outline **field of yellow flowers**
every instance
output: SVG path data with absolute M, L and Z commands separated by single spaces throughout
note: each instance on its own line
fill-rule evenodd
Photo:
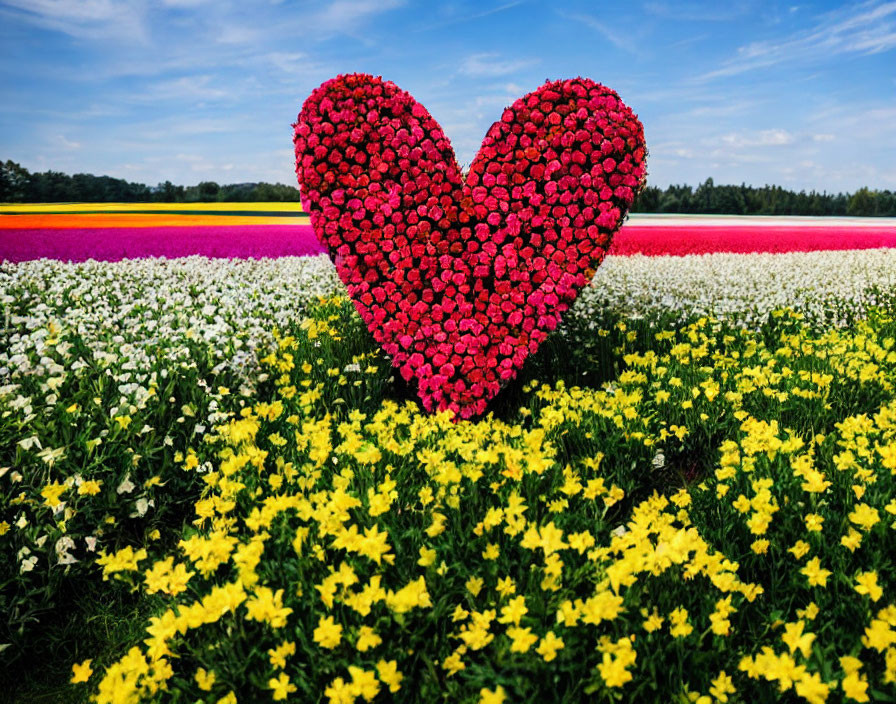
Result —
M 616 281 L 629 309 L 587 296 L 481 420 L 460 422 L 423 412 L 372 342 L 328 271 L 307 258 L 277 263 L 232 263 L 227 271 L 197 259 L 104 265 L 35 264 L 0 267 L 5 323 L 0 363 L 0 661 L 10 701 L 244 703 L 273 702 L 800 702 L 896 702 L 896 308 L 884 290 L 851 298 L 823 292 L 800 305 L 759 312 L 744 301 L 715 315 L 685 301 L 636 304 L 634 267 Z

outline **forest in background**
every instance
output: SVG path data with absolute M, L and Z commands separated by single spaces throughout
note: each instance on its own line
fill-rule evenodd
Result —
M 44 203 L 63 202 L 160 202 L 181 203 L 204 202 L 295 202 L 300 200 L 298 189 L 290 185 L 262 183 L 219 184 L 210 180 L 187 187 L 166 182 L 151 186 L 106 176 L 87 174 L 68 175 L 57 171 L 31 172 L 11 160 L 0 162 L 0 202 Z M 664 189 L 648 185 L 637 198 L 630 211 L 645 213 L 731 214 L 735 215 L 896 216 L 896 191 L 860 188 L 853 193 L 795 192 L 779 186 L 716 185 L 711 177 L 695 188 L 688 185 L 671 185 Z

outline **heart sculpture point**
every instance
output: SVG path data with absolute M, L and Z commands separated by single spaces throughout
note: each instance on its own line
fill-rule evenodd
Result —
M 310 94 L 293 126 L 297 176 L 303 206 L 321 243 L 325 246 L 362 320 L 406 381 L 415 382 L 425 410 L 452 410 L 460 419 L 477 416 L 554 329 L 579 292 L 591 280 L 644 181 L 646 150 L 642 123 L 612 90 L 585 78 L 549 82 L 511 104 L 488 131 L 467 175 L 462 174 L 446 135 L 424 107 L 390 81 L 364 74 L 348 74 L 328 80 Z

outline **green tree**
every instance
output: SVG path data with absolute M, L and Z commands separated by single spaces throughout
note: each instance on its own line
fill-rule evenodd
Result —
M 31 175 L 27 170 L 19 164 L 8 159 L 6 162 L 0 162 L 0 202 L 23 202 L 26 198 L 30 183 Z
M 206 181 L 204 182 L 200 182 L 197 187 L 198 188 L 199 200 L 206 202 L 211 202 L 216 201 L 220 188 L 218 183 L 211 181 Z
M 870 191 L 867 187 L 863 187 L 850 196 L 848 201 L 847 212 L 848 215 L 866 216 L 875 214 L 875 192 Z

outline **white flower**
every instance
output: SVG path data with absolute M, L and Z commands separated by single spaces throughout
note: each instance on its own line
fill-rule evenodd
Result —
M 17 444 L 25 450 L 29 450 L 36 446 L 40 449 L 42 449 L 42 446 L 38 437 L 36 435 L 28 438 L 22 439 Z
M 154 501 L 145 499 L 147 498 L 141 498 L 136 501 L 135 506 L 136 511 L 129 516 L 131 517 L 143 517 L 147 512 L 149 507 L 154 505 Z
M 57 564 L 63 565 L 75 563 L 79 561 L 68 552 L 75 549 L 75 544 L 73 539 L 68 536 L 64 536 L 59 538 L 54 546 L 57 558 Z
M 49 447 L 42 450 L 37 455 L 41 460 L 49 466 L 52 467 L 58 459 L 59 460 L 64 459 L 65 455 L 65 448 L 63 447 L 54 449 Z
M 131 474 L 127 473 L 123 481 L 119 485 L 116 490 L 119 495 L 132 492 L 136 487 L 134 483 L 130 481 L 130 475 Z

